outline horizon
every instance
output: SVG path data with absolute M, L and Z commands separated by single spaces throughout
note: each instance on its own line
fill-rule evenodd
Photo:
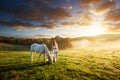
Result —
M 120 33 L 104 33 L 106 34 L 93 35 L 87 36 L 89 35 L 84 36 L 74 37 L 63 37 L 58 35 L 53 37 L 35 37 L 37 38 L 33 37 L 23 37 L 17 36 L 19 37 L 9 36 L 0 36 L 0 37 L 11 38 L 9 37 L 15 38 L 19 38 L 17 39 L 22 38 L 29 39 L 33 39 L 46 38 L 54 38 L 58 36 L 58 37 L 63 38 L 69 38 L 74 39 L 75 38 L 79 38 L 92 37 L 100 36 L 109 35 L 120 35 Z
M 28 1 L 24 0 L 0 0 L 0 8 L 1 6 L 0 13 L 0 36 L 8 37 L 12 37 L 35 38 L 51 38 L 57 36 L 59 36 L 65 38 L 74 38 L 88 36 L 94 36 L 108 34 L 120 34 L 120 0 L 73 0 L 32 0 Z

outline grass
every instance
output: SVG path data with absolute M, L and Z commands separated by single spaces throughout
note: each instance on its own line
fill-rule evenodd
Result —
M 0 80 L 120 80 L 120 50 L 86 50 L 80 49 L 82 50 L 60 50 L 59 53 L 59 58 L 57 62 L 51 65 L 43 62 L 43 55 L 39 62 L 37 62 L 37 59 L 38 55 L 36 54 L 34 58 L 34 62 L 30 62 L 30 55 L 29 51 L 0 51 Z

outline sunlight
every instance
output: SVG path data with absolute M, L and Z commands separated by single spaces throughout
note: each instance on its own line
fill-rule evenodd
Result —
M 93 23 L 90 27 L 87 33 L 88 33 L 88 36 L 93 36 L 102 34 L 106 31 L 105 30 L 102 26 L 102 22 L 93 22 Z
M 103 27 L 102 23 L 103 25 L 102 21 L 98 21 L 100 22 L 93 22 L 92 25 L 88 26 L 84 26 L 80 27 L 82 26 L 78 27 L 74 26 L 76 27 L 67 28 L 69 27 L 63 28 L 65 31 L 66 32 L 67 30 L 67 34 L 65 35 L 73 37 L 87 36 L 94 36 L 102 34 L 105 34 L 106 33 L 106 29 L 107 28 Z M 63 32 L 63 31 L 62 30 L 62 32 Z

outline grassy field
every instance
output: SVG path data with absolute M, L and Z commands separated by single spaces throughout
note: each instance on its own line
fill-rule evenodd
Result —
M 59 53 L 59 58 L 57 62 L 53 64 L 48 64 L 43 62 L 43 58 L 42 57 L 38 63 L 37 60 L 38 55 L 36 54 L 34 58 L 34 62 L 30 62 L 30 55 L 29 51 L 0 51 L 0 80 L 120 80 L 120 50 L 85 50 L 81 49 L 79 50 L 60 50 Z

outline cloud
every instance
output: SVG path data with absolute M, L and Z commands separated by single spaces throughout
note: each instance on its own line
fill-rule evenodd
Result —
M 44 2 L 52 4 L 54 1 L 55 0 L 42 0 L 40 1 L 44 1 Z
M 104 19 L 105 20 L 116 21 L 120 21 L 120 8 L 116 9 L 115 9 L 107 13 Z
M 22 26 L 28 27 L 32 27 L 33 25 L 27 22 L 23 22 L 20 20 L 15 19 L 11 19 L 9 20 L 0 20 L 0 25 L 5 26 L 15 27 Z
M 20 26 L 16 28 L 16 31 L 22 31 L 24 29 L 22 28 L 24 27 Z
M 95 5 L 101 2 L 103 0 L 80 0 L 80 6 L 83 7 L 90 7 Z
M 67 11 L 63 8 L 57 7 L 53 8 L 52 6 L 48 6 L 48 4 L 44 3 L 44 0 L 28 0 L 24 3 L 26 3 L 26 5 L 20 6 L 16 9 L 18 11 L 15 11 L 14 15 L 23 19 L 34 20 L 42 20 L 46 18 L 51 19 L 58 20 L 63 19 L 67 17 L 70 17 L 70 15 L 68 11 Z M 62 15 L 61 13 L 62 11 Z
M 83 10 L 79 10 L 78 9 L 77 14 L 82 15 L 84 14 L 84 16 L 88 16 L 91 17 L 89 15 L 91 14 L 91 10 L 89 9 L 85 9 Z
M 96 8 L 94 12 L 96 14 L 103 14 L 107 12 L 116 7 L 116 2 L 114 1 L 107 1 L 105 2 L 104 2 L 98 6 Z
M 110 23 L 103 24 L 107 29 L 109 31 L 116 32 L 120 31 L 120 22 L 118 23 L 114 23 L 108 22 Z
M 55 0 L 15 0 L 17 1 L 11 0 L 12 1 L 6 0 L 1 0 L 0 3 L 0 18 L 7 15 L 11 16 L 9 17 L 4 18 L 7 20 L 1 19 L 0 20 L 0 25 L 3 25 L 11 27 L 16 27 L 20 26 L 27 27 L 37 27 L 39 26 L 45 28 L 43 27 L 48 28 L 50 29 L 54 27 L 52 26 L 56 27 L 56 25 L 51 22 L 52 23 L 48 22 L 45 23 L 45 21 L 52 20 L 55 22 L 53 23 L 57 23 L 57 21 L 67 18 L 71 16 L 69 12 L 65 9 L 60 7 L 53 7 L 53 4 Z M 30 23 L 33 22 L 37 22 L 35 21 L 40 22 L 40 24 L 36 26 L 36 25 Z
M 107 23 L 109 24 L 104 24 L 107 28 L 107 30 L 113 32 L 120 31 L 120 22 L 119 24 L 115 24 Z
M 111 11 L 107 13 L 104 19 L 104 21 L 110 21 L 107 23 L 105 23 L 105 27 L 106 25 L 110 31 L 120 31 L 120 8 L 112 10 Z
M 30 37 L 39 38 L 47 38 L 45 37 L 51 38 L 52 36 L 45 34 L 35 34 Z
M 5 26 L 12 27 L 16 29 L 18 31 L 20 31 L 24 29 L 24 28 L 28 28 L 37 29 L 35 30 L 42 28 L 46 28 L 51 29 L 56 28 L 56 25 L 54 20 L 46 20 L 40 21 L 40 23 L 37 21 L 38 22 L 34 21 L 30 22 L 26 20 L 24 20 L 12 18 L 10 20 L 5 18 L 6 19 L 2 19 L 1 17 L 0 21 L 0 25 Z M 21 27 L 22 25 L 22 29 Z
M 63 22 L 62 25 L 65 26 L 89 26 L 92 25 L 88 22 Z
M 74 16 L 74 14 L 71 18 L 70 17 L 71 21 L 65 21 L 61 23 L 61 25 L 66 26 L 90 26 L 92 21 L 94 21 L 94 18 L 89 15 L 85 12 L 86 14 L 79 16 Z
M 28 28 L 21 26 L 17 26 L 19 27 L 15 27 L 16 31 L 23 31 L 36 30 L 40 30 L 42 28 L 40 27 L 34 27 Z
M 92 17 L 88 15 L 83 15 L 85 16 L 81 16 L 80 19 L 80 20 L 85 21 L 91 21 L 89 22 L 93 21 L 93 18 Z
M 72 6 L 68 5 L 70 6 L 66 5 L 68 6 L 64 6 L 60 7 L 63 8 L 69 11 L 70 10 L 74 7 Z

